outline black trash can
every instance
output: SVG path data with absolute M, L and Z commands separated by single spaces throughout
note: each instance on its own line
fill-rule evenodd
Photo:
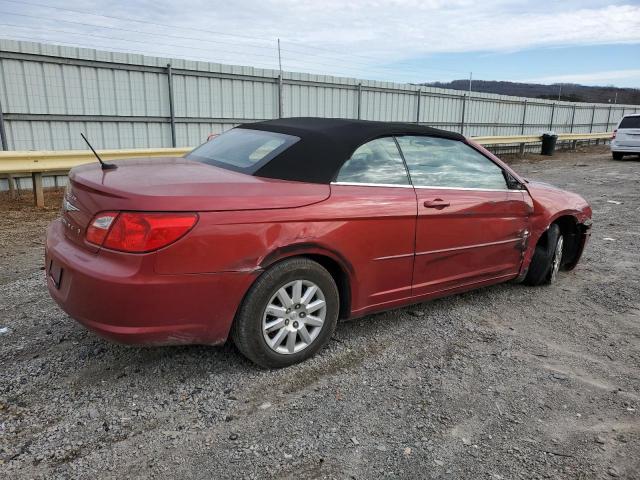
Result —
M 544 133 L 542 136 L 542 143 L 541 154 L 543 155 L 552 156 L 554 153 L 557 140 L 558 136 L 551 132 L 549 133 Z

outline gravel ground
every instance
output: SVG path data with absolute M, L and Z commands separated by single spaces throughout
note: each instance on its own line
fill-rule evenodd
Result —
M 245 361 L 230 344 L 222 347 L 135 348 L 111 344 L 84 330 L 57 308 L 47 294 L 41 269 L 43 230 L 58 208 L 38 212 L 24 202 L 0 202 L 0 327 L 9 327 L 0 334 L 0 478 L 361 478 L 523 479 L 528 478 L 640 478 L 640 207 L 640 163 L 636 158 L 615 163 L 603 147 L 542 158 L 533 155 L 513 162 L 522 174 L 577 191 L 593 203 L 594 225 L 592 240 L 577 270 L 561 275 L 556 286 L 537 288 L 506 284 L 340 324 L 331 345 L 310 362 L 278 371 L 262 371 Z

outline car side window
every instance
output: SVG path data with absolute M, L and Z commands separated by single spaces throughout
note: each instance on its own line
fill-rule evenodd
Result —
M 374 140 L 364 144 L 354 151 L 350 159 L 346 161 L 340 170 L 336 179 L 337 182 L 394 185 L 410 185 L 405 166 L 395 141 L 391 136 Z
M 456 140 L 423 136 L 402 136 L 397 139 L 405 159 L 414 186 L 460 188 L 495 189 L 507 189 L 507 184 L 502 169 L 483 155 L 464 143 Z

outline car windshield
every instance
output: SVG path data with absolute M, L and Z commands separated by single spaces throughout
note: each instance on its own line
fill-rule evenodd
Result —
M 640 128 L 640 116 L 631 116 L 623 118 L 618 128 L 623 129 Z
M 248 174 L 252 174 L 263 165 L 298 141 L 299 137 L 271 132 L 249 129 L 235 128 L 218 136 L 198 147 L 186 155 L 188 159 Z

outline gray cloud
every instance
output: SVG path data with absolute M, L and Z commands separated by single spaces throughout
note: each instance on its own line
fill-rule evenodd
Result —
M 53 9 L 28 4 L 35 3 L 43 5 L 45 0 L 27 0 L 28 3 L 0 0 L 1 36 L 73 44 L 167 56 L 182 57 L 272 68 L 277 66 L 276 38 L 282 38 L 284 69 L 375 78 L 391 78 L 402 81 L 426 79 L 424 72 L 411 72 L 415 65 L 401 71 L 390 69 L 386 64 L 442 52 L 505 52 L 539 47 L 625 43 L 640 43 L 640 5 L 593 0 L 555 2 L 550 0 L 528 1 L 489 0 L 482 2 L 467 0 L 407 0 L 379 1 L 341 0 L 309 1 L 282 0 L 212 1 L 196 0 L 181 2 L 134 0 L 87 1 L 82 4 L 69 0 L 47 2 Z M 59 8 L 81 10 L 129 20 L 115 19 L 65 11 Z M 135 19 L 169 26 L 138 23 Z

